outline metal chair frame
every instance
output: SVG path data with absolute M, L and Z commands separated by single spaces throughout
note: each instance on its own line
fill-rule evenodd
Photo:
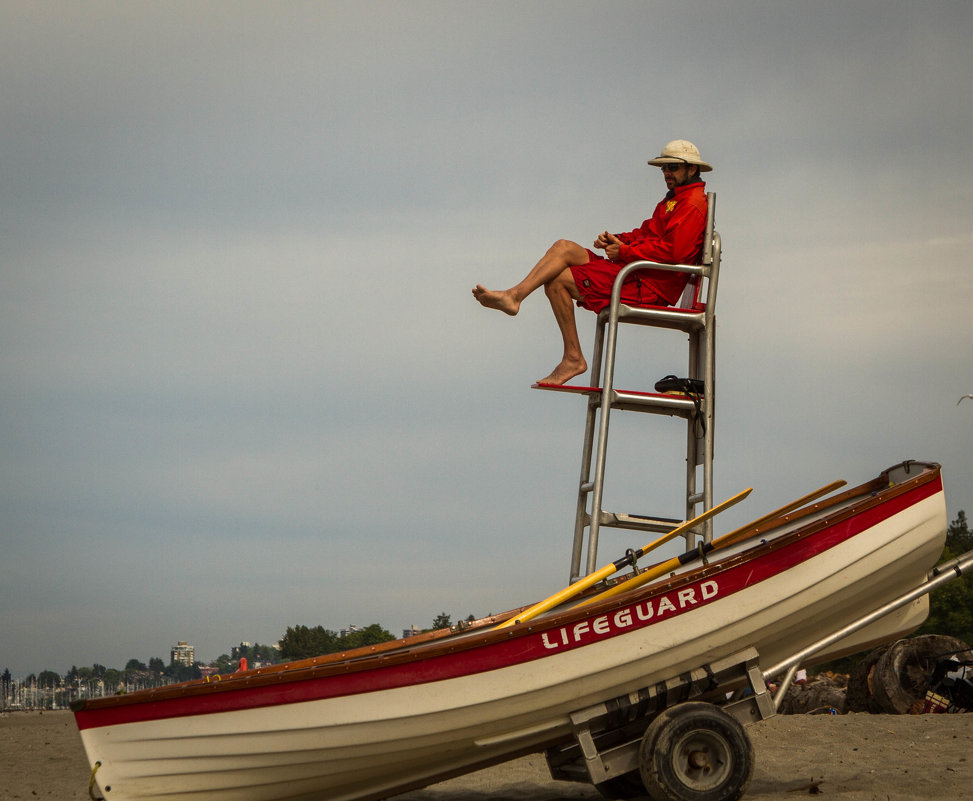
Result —
M 610 416 L 613 410 L 635 411 L 682 417 L 687 420 L 687 439 L 685 519 L 689 520 L 713 507 L 713 447 L 714 443 L 716 298 L 721 252 L 720 236 L 715 230 L 715 193 L 708 193 L 708 212 L 703 254 L 700 265 L 674 265 L 640 260 L 626 265 L 615 279 L 610 306 L 599 314 L 596 329 L 591 375 L 596 378 L 603 373 L 600 389 L 589 391 L 573 547 L 570 580 L 574 581 L 596 569 L 599 532 L 602 526 L 661 532 L 670 531 L 682 522 L 666 518 L 608 512 L 602 509 Z M 619 325 L 624 323 L 682 331 L 689 336 L 688 377 L 703 380 L 704 392 L 698 403 L 686 395 L 669 395 L 618 390 L 613 386 Z M 621 284 L 632 272 L 646 268 L 687 273 L 691 279 L 687 288 L 694 296 L 686 306 L 670 307 L 635 307 L 620 302 Z M 705 542 L 712 540 L 712 524 L 711 519 L 702 524 L 700 530 L 686 533 L 687 549 L 695 547 L 697 535 Z M 587 556 L 583 574 L 581 568 L 585 528 L 588 532 Z M 697 490 L 697 467 L 702 467 L 702 491 Z M 705 304 L 698 302 L 705 282 Z M 591 511 L 587 509 L 590 495 Z

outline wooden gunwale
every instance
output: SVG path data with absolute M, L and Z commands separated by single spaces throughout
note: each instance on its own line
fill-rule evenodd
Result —
M 631 603 L 634 598 L 650 598 L 717 574 L 746 561 L 752 560 L 849 519 L 936 479 L 940 474 L 940 465 L 931 463 L 914 463 L 923 468 L 920 473 L 890 487 L 888 470 L 868 482 L 769 521 L 755 529 L 743 542 L 756 538 L 782 526 L 842 505 L 833 516 L 824 515 L 774 540 L 761 542 L 743 552 L 720 558 L 710 558 L 708 562 L 686 572 L 665 577 L 630 592 L 581 608 L 571 608 L 551 613 L 525 624 L 499 630 L 493 627 L 528 607 L 482 618 L 461 629 L 442 629 L 403 640 L 222 676 L 219 680 L 200 679 L 127 694 L 80 700 L 71 706 L 74 711 L 87 711 L 248 689 L 256 687 L 317 679 L 395 665 L 447 655 L 566 625 L 578 619 L 595 616 Z M 578 596 L 577 601 L 602 590 L 596 586 Z M 708 556 L 718 556 L 718 550 Z
M 922 463 L 923 473 L 890 487 L 887 470 L 878 477 L 848 490 L 773 519 L 754 529 L 747 537 L 733 543 L 733 546 L 755 539 L 776 529 L 843 504 L 848 504 L 833 516 L 822 517 L 783 536 L 759 544 L 744 551 L 720 558 L 718 550 L 707 554 L 707 563 L 687 572 L 664 578 L 628 593 L 622 593 L 601 603 L 594 603 L 584 609 L 588 615 L 610 610 L 617 606 L 628 604 L 645 593 L 646 588 L 660 588 L 669 591 L 701 579 L 706 578 L 772 551 L 780 549 L 852 518 L 936 479 L 940 473 L 940 465 Z M 617 581 L 621 583 L 633 574 L 626 574 Z M 862 500 L 851 503 L 856 497 Z M 559 625 L 567 621 L 560 620 Z

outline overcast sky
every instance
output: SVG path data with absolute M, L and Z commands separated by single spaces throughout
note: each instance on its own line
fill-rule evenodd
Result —
M 690 138 L 715 168 L 707 177 L 724 246 L 719 302 L 716 500 L 753 485 L 752 497 L 717 520 L 718 534 L 840 477 L 857 483 L 908 457 L 943 463 L 950 519 L 973 506 L 973 401 L 956 402 L 973 388 L 973 100 L 973 5 L 968 0 L 755 2 L 60 2 L 9 0 L 0 6 L 0 664 L 16 675 L 169 655 L 171 644 L 186 639 L 209 661 L 241 641 L 274 642 L 292 625 L 427 627 L 438 613 L 486 615 L 545 597 L 566 583 L 585 410 L 579 398 L 529 390 L 560 358 L 560 342 L 543 292 L 529 298 L 516 319 L 476 305 L 469 289 L 513 285 L 557 237 L 589 244 L 598 232 L 635 229 L 666 191 L 660 173 L 646 164 L 670 138 Z M 631 415 L 613 420 L 606 508 L 679 517 L 685 428 L 673 418 Z M 682 335 L 634 331 L 624 346 L 619 384 L 640 390 L 686 367 Z M 646 538 L 610 530 L 602 538 L 605 563 Z M 590 353 L 593 316 L 581 311 L 581 337 Z

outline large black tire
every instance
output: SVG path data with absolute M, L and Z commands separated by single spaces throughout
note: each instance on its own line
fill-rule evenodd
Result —
M 943 635 L 924 635 L 897 641 L 882 655 L 875 665 L 872 686 L 874 696 L 883 711 L 890 714 L 905 714 L 913 711 L 924 699 L 929 686 L 929 681 L 938 661 L 954 654 L 961 660 L 973 658 L 964 642 L 954 637 Z
M 727 713 L 709 703 L 691 702 L 678 705 L 661 713 L 649 726 L 642 739 L 639 757 L 641 777 L 650 798 L 656 801 L 737 801 L 743 794 L 753 773 L 753 750 L 750 740 L 741 724 Z
M 876 664 L 888 649 L 888 645 L 884 645 L 875 649 L 860 660 L 850 673 L 846 695 L 846 712 L 865 712 L 877 714 L 883 711 L 874 697 L 871 686 L 874 678 L 874 669 Z

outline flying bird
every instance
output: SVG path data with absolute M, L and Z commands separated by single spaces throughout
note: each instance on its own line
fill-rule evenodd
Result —
M 957 405 L 963 400 L 969 398 L 969 399 L 973 399 L 973 394 L 968 394 L 963 396 L 958 400 Z

